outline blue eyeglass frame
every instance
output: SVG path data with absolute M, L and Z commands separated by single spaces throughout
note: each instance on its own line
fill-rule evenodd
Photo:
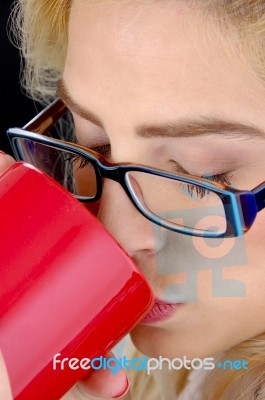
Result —
M 94 202 L 100 199 L 102 194 L 102 181 L 104 177 L 120 183 L 134 205 L 141 214 L 154 223 L 172 231 L 188 235 L 209 238 L 224 238 L 241 236 L 247 232 L 253 224 L 258 212 L 265 208 L 265 181 L 250 191 L 244 190 L 238 190 L 227 185 L 209 181 L 208 179 L 201 178 L 190 175 L 170 173 L 170 172 L 141 165 L 127 163 L 117 164 L 109 163 L 101 154 L 80 145 L 57 139 L 41 136 L 46 132 L 69 110 L 61 99 L 56 99 L 27 124 L 22 128 L 11 128 L 7 130 L 7 135 L 13 150 L 16 159 L 23 161 L 23 157 L 16 143 L 16 138 L 32 139 L 37 142 L 51 146 L 55 148 L 70 151 L 89 160 L 94 167 L 97 180 L 97 194 L 92 198 L 80 198 L 76 196 L 81 202 Z M 129 171 L 135 171 L 142 172 L 179 181 L 213 191 L 221 200 L 223 205 L 227 222 L 227 228 L 225 232 L 220 233 L 213 231 L 201 231 L 190 228 L 178 226 L 173 226 L 155 214 L 149 213 L 144 209 L 134 194 L 126 175 Z

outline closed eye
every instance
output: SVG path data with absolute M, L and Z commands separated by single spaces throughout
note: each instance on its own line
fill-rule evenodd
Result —
M 89 149 L 96 152 L 100 154 L 106 158 L 110 157 L 111 152 L 111 148 L 110 144 L 104 144 L 106 145 L 101 145 L 97 146 L 89 147 Z
M 223 173 L 221 174 L 210 176 L 203 176 L 201 177 L 210 181 L 219 183 L 231 186 L 231 181 L 230 183 L 231 177 L 232 176 L 227 173 Z M 209 194 L 209 190 L 200 186 L 189 184 L 188 186 L 187 184 L 188 190 L 188 192 L 191 198 L 193 195 L 195 189 L 196 195 L 196 196 L 200 198 L 201 199 L 207 194 Z

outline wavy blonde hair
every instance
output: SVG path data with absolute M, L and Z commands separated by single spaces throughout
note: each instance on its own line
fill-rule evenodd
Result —
M 30 96 L 34 99 L 44 103 L 55 97 L 57 80 L 61 77 L 64 66 L 67 48 L 67 31 L 71 0 L 17 0 L 13 13 L 12 26 L 15 39 L 24 59 L 23 78 L 23 84 Z M 265 0 L 175 0 L 183 1 L 203 16 L 211 16 L 225 33 L 229 42 L 228 32 L 235 31 L 240 40 L 242 53 L 252 65 L 254 73 L 260 77 L 261 83 L 265 81 Z M 203 400 L 258 400 L 265 399 L 265 333 L 255 338 L 250 339 L 226 351 L 223 355 L 223 360 L 228 359 L 234 360 L 241 359 L 247 360 L 249 369 L 239 371 L 215 369 L 209 373 L 205 380 L 203 388 Z M 155 384 L 153 377 L 147 376 L 139 371 L 134 371 L 134 376 L 131 376 L 133 399 L 140 400 Z M 174 373 L 176 393 L 179 393 L 185 384 L 187 377 L 187 370 Z

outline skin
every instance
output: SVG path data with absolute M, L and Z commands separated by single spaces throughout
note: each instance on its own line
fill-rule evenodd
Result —
M 174 159 L 189 172 L 197 175 L 206 173 L 214 169 L 218 173 L 233 171 L 231 182 L 237 188 L 251 189 L 264 180 L 263 168 L 264 164 L 265 137 L 242 138 L 239 132 L 227 137 L 218 132 L 205 136 L 173 138 L 138 138 L 133 131 L 141 124 L 163 124 L 169 120 L 179 120 L 193 114 L 198 118 L 202 115 L 253 124 L 261 129 L 265 128 L 263 106 L 265 98 L 264 87 L 251 71 L 251 66 L 240 61 L 237 52 L 237 38 L 227 47 L 220 31 L 210 22 L 204 24 L 202 34 L 198 34 L 201 19 L 178 2 L 154 3 L 138 4 L 125 2 L 100 2 L 88 6 L 86 2 L 74 1 L 72 9 L 69 30 L 69 46 L 63 77 L 68 90 L 75 102 L 99 116 L 105 127 L 93 135 L 93 125 L 75 114 L 78 141 L 83 144 L 92 147 L 102 143 L 111 143 L 110 162 L 132 162 L 173 171 L 169 160 Z M 198 300 L 187 302 L 169 319 L 149 325 L 140 324 L 130 333 L 135 345 L 145 354 L 155 357 L 162 355 L 172 358 L 176 356 L 203 357 L 221 352 L 242 341 L 265 331 L 264 307 L 265 297 L 263 286 L 265 281 L 263 260 L 264 210 L 244 239 L 248 260 L 241 265 L 223 269 L 223 278 L 237 279 L 245 285 L 246 295 L 239 297 L 213 297 L 211 269 L 198 271 Z M 174 283 L 183 282 L 183 273 L 159 274 L 156 267 L 156 251 L 158 246 L 162 252 L 166 242 L 161 239 L 160 248 L 153 236 L 152 224 L 135 209 L 120 186 L 115 182 L 106 180 L 98 216 L 100 220 L 135 260 L 148 279 L 157 298 L 162 298 L 164 288 Z M 211 258 L 222 252 L 221 245 L 215 249 L 211 243 L 207 256 Z M 190 243 L 183 235 L 175 234 L 175 245 Z M 199 246 L 203 243 L 201 239 L 194 239 L 193 244 Z M 235 244 L 238 239 L 225 239 Z
M 116 163 L 127 162 L 136 163 L 173 172 L 172 159 L 191 174 L 201 176 L 211 172 L 217 174 L 228 173 L 233 187 L 251 190 L 264 180 L 264 166 L 265 137 L 242 137 L 239 131 L 225 136 L 217 131 L 210 135 L 168 138 L 138 138 L 134 131 L 137 126 L 144 124 L 164 124 L 170 121 L 179 121 L 189 116 L 199 118 L 203 115 L 246 124 L 265 130 L 264 104 L 265 98 L 264 85 L 253 72 L 250 62 L 241 60 L 238 54 L 238 37 L 232 35 L 228 46 L 218 26 L 210 20 L 204 20 L 181 3 L 171 0 L 164 2 L 110 2 L 100 1 L 90 4 L 80 1 L 73 1 L 70 18 L 68 50 L 63 78 L 71 96 L 78 104 L 99 116 L 104 125 L 104 130 L 74 113 L 77 138 L 82 145 L 93 147 L 104 144 L 110 144 L 112 150 L 108 160 Z M 172 284 L 185 284 L 186 275 L 185 269 L 194 268 L 198 278 L 196 299 L 192 301 L 188 298 L 170 319 L 150 324 L 138 324 L 131 333 L 131 337 L 138 350 L 151 357 L 202 357 L 213 356 L 265 331 L 264 305 L 265 301 L 264 283 L 264 211 L 260 212 L 252 228 L 243 238 L 227 239 L 217 245 L 211 241 L 206 243 L 197 238 L 189 238 L 182 235 L 158 232 L 155 236 L 152 224 L 136 210 L 119 184 L 105 180 L 98 218 L 134 259 L 147 278 L 157 298 L 163 298 L 165 289 Z M 246 293 L 238 297 L 213 296 L 213 268 L 195 268 L 198 257 L 190 258 L 190 246 L 194 247 L 203 259 L 213 259 L 212 265 L 235 247 L 238 252 L 222 269 L 222 279 L 233 279 L 242 283 Z M 174 268 L 168 273 L 159 273 L 157 266 L 158 252 L 167 260 L 168 253 L 175 249 Z M 93 393 L 103 397 L 109 394 L 94 383 L 96 387 Z M 124 377 L 121 373 L 115 382 L 121 391 L 124 386 Z M 91 389 L 91 382 L 86 381 L 84 386 Z
M 8 377 L 5 364 L 4 365 L 4 360 L 2 355 L 0 352 L 0 372 L 1 370 L 0 379 L 0 398 L 7 400 L 11 400 L 12 399 L 11 395 L 11 391 L 8 379 Z

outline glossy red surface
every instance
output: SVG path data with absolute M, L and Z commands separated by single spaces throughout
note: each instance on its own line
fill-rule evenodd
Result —
M 0 346 L 3 353 L 10 377 L 13 394 L 16 400 L 57 400 L 79 379 L 88 374 L 92 370 L 52 369 L 52 358 L 57 353 L 61 353 L 61 357 L 92 358 L 102 354 L 110 349 L 143 318 L 153 304 L 153 297 L 148 284 L 135 264 L 91 213 L 56 183 L 45 175 L 27 164 L 17 163 L 0 175 L 0 202 L 1 218 L 0 241 Z

